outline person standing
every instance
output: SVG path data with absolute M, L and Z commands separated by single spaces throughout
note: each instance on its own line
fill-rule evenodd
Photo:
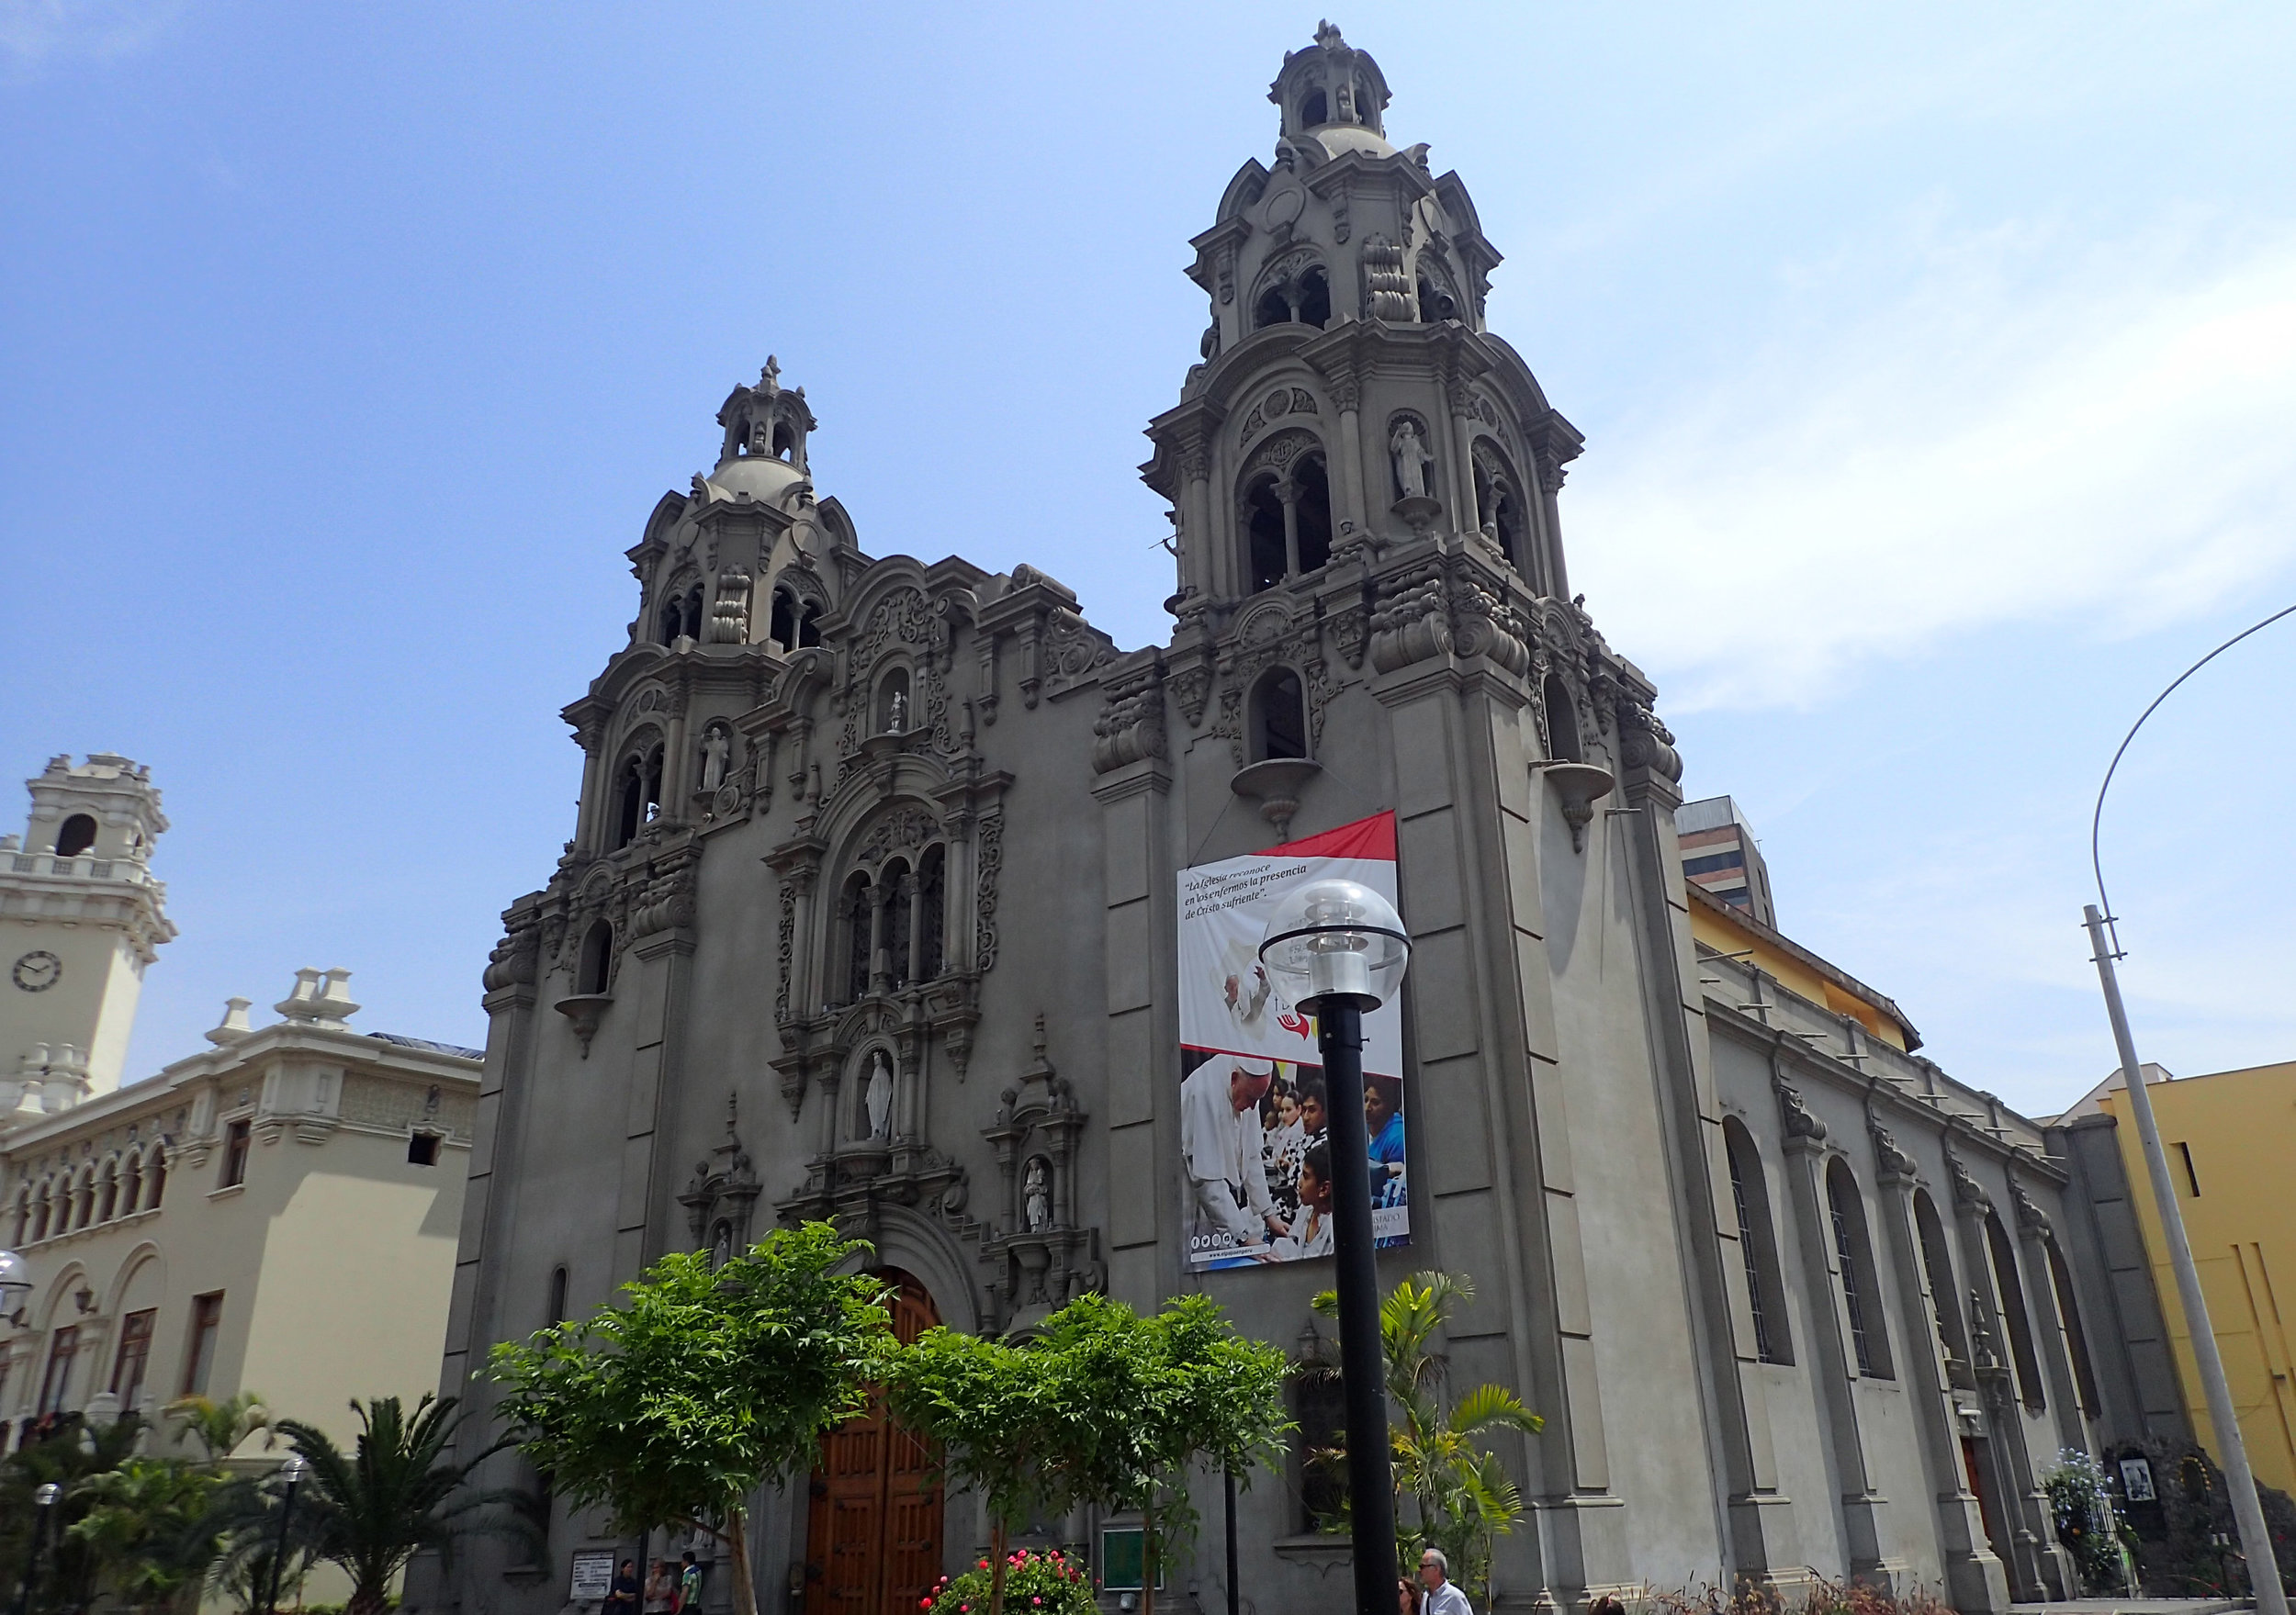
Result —
M 676 1583 L 670 1573 L 667 1559 L 653 1559 L 644 1590 L 643 1615 L 672 1615 L 676 1602 Z
M 1473 1615 L 1472 1608 L 1465 1595 L 1448 1577 L 1447 1557 L 1438 1548 L 1429 1547 L 1421 1555 L 1418 1576 L 1424 1593 L 1420 1615 Z
M 638 1615 L 638 1603 L 641 1590 L 635 1560 L 625 1559 L 621 1561 L 610 1586 L 610 1590 L 602 1606 L 602 1615 Z
M 698 1610 L 701 1604 L 703 1572 L 693 1553 L 689 1551 L 682 1555 L 679 1582 L 679 1595 L 677 1608 L 680 1611 Z

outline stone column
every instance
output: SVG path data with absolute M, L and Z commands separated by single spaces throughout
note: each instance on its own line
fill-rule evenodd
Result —
M 1977 1499 L 1966 1485 L 1953 1405 L 1941 1352 L 1935 1308 L 1953 1300 L 1930 1295 L 1913 1207 L 1917 1166 L 1876 1119 L 1870 1122 L 1878 1163 L 1876 1196 L 1886 1238 L 1887 1257 L 1908 1327 L 1904 1373 L 1920 1438 L 1924 1469 L 1935 1501 L 1941 1553 L 1953 1605 L 1963 1615 L 2007 1610 L 2010 1600 L 2006 1568 L 1990 1548 Z
M 2086 1452 L 2089 1447 L 2051 1272 L 2048 1249 L 2053 1231 L 2048 1217 L 2020 1183 L 2011 1181 L 2011 1191 L 2023 1268 L 2020 1277 L 2036 1335 L 2036 1344 L 2054 1410 L 2059 1447 Z
M 1569 599 L 1569 585 L 1559 522 L 1559 495 L 1567 473 L 1563 463 L 1544 445 L 1534 450 L 1539 494 L 1537 508 L 1545 576 L 1540 581 L 1544 592 L 1557 599 Z
M 601 800 L 606 788 L 602 724 L 586 721 L 577 734 L 585 754 L 575 836 L 575 849 L 585 854 L 598 851 L 598 819 L 602 809 Z
M 1480 527 L 1480 516 L 1475 495 L 1472 453 L 1475 398 L 1471 388 L 1463 383 L 1454 382 L 1447 390 L 1454 438 L 1454 483 L 1460 502 L 1457 507 L 1456 527 L 1460 532 L 1475 531 Z
M 1806 1287 L 1805 1299 L 1813 1359 L 1810 1372 L 1823 1396 L 1829 1439 L 1840 1487 L 1840 1511 L 1852 1579 L 1885 1582 L 1880 1515 L 1885 1502 L 1874 1490 L 1863 1450 L 1854 1388 L 1854 1365 L 1846 1345 L 1847 1323 L 1823 1178 L 1829 1160 L 1826 1128 L 1773 1064 L 1773 1080 L 1782 1106 L 1786 1171 Z M 1875 1295 L 1876 1326 L 1885 1328 Z
M 1366 484 L 1359 409 L 1360 387 L 1353 378 L 1334 381 L 1330 389 L 1338 415 L 1338 444 L 1341 462 L 1336 485 L 1334 547 L 1367 537 L 1367 510 L 1385 508 Z

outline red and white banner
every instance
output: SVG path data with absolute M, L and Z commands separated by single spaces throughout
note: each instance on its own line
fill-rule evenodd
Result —
M 1257 951 L 1272 907 L 1299 883 L 1335 877 L 1358 881 L 1393 903 L 1397 898 L 1395 821 L 1391 811 L 1266 851 L 1183 869 L 1178 876 L 1182 1175 L 1188 1264 L 1197 1270 L 1307 1259 L 1331 1252 L 1327 1113 L 1313 1019 L 1295 1007 L 1258 961 Z M 1375 1232 L 1382 1247 L 1408 1241 L 1409 1203 L 1404 1147 L 1401 1000 L 1365 1015 L 1366 1113 L 1370 1130 Z

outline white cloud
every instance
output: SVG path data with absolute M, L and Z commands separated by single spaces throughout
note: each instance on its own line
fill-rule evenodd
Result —
M 20 70 L 64 58 L 107 60 L 131 53 L 149 46 L 185 7 L 188 0 L 0 0 L 0 59 Z
M 1573 484 L 1564 520 L 1574 566 L 1614 643 L 1638 647 L 1676 706 L 1806 704 L 1860 667 L 1912 654 L 1955 632 L 2088 611 L 2129 632 L 2202 610 L 2296 556 L 2296 238 L 2233 239 L 2187 220 L 2117 243 L 2075 243 L 2041 226 L 1942 238 L 1912 225 L 1878 249 L 1794 272 L 1796 308 L 1861 310 L 1831 324 L 1814 312 L 1757 346 L 1739 370 L 1611 429 Z M 1905 288 L 1862 298 L 1864 284 Z

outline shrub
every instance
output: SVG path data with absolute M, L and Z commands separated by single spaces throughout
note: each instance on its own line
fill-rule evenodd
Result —
M 1013 1615 L 1093 1615 L 1097 1608 L 1088 1577 L 1057 1548 L 1041 1553 L 1020 1548 L 1007 1556 L 1004 1608 Z M 991 1562 L 985 1558 L 953 1579 L 944 1576 L 932 1595 L 919 1603 L 928 1615 L 984 1615 L 990 1606 Z

